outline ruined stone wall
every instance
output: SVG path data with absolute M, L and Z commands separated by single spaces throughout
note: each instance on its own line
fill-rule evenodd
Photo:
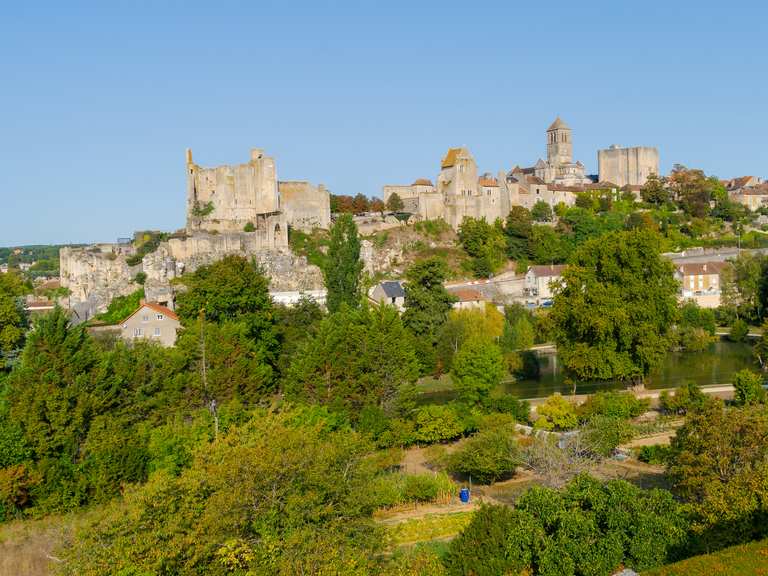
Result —
M 330 229 L 330 194 L 322 184 L 316 187 L 305 181 L 280 181 L 278 185 L 282 209 L 289 225 L 295 228 L 309 232 L 315 229 Z
M 256 149 L 251 151 L 251 160 L 246 164 L 222 166 L 207 168 L 199 166 L 192 161 L 191 151 L 187 150 L 187 230 L 192 231 L 201 230 L 214 231 L 242 231 L 248 223 L 258 226 L 259 215 L 278 213 L 280 206 L 276 171 L 274 159 L 264 155 L 261 150 Z

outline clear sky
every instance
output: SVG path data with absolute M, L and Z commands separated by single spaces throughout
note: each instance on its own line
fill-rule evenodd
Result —
M 190 146 L 199 165 L 246 162 L 251 147 L 260 147 L 276 158 L 279 178 L 324 183 L 333 193 L 378 195 L 385 183 L 409 183 L 419 177 L 435 178 L 447 147 L 468 145 L 483 172 L 531 164 L 545 154 L 545 129 L 558 113 L 573 127 L 574 156 L 596 172 L 596 149 L 613 144 L 658 146 L 664 173 L 678 162 L 724 178 L 748 173 L 768 177 L 768 4 L 764 2 L 652 1 L 570 2 L 390 1 L 383 2 L 267 1 L 40 2 L 3 0 L 0 11 L 0 244 L 113 241 L 138 229 L 174 230 L 184 225 L 185 182 L 184 149 Z

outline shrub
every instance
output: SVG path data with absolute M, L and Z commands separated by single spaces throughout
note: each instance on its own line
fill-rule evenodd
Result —
M 745 321 L 741 319 L 738 319 L 733 322 L 728 338 L 732 341 L 737 342 L 742 342 L 746 337 L 749 331 L 749 327 Z
M 117 324 L 123 321 L 139 307 L 141 299 L 144 298 L 144 289 L 141 288 L 126 296 L 118 296 L 111 301 L 106 312 L 97 315 L 94 319 L 110 324 Z
M 562 491 L 539 487 L 530 488 L 518 501 L 514 510 L 504 506 L 485 506 L 475 513 L 471 522 L 459 536 L 451 542 L 445 561 L 447 574 L 487 576 L 502 574 L 583 575 L 608 576 L 622 566 L 642 571 L 671 560 L 686 540 L 688 525 L 681 508 L 669 492 L 658 490 L 645 491 L 622 480 L 614 480 L 604 484 L 588 476 L 579 476 Z
M 138 272 L 134 277 L 133 281 L 138 284 L 140 285 L 144 285 L 146 281 L 147 277 L 146 273 L 142 271 L 143 272 Z
M 511 395 L 500 395 L 502 396 L 490 397 L 485 402 L 485 407 L 492 412 L 497 412 L 513 416 L 517 422 L 526 423 L 530 420 L 530 403 L 525 400 L 521 400 Z
M 622 391 L 600 391 L 587 398 L 587 400 L 576 409 L 580 420 L 584 422 L 589 420 L 595 416 L 606 416 L 624 419 L 628 419 L 636 417 L 648 410 L 651 402 L 647 399 L 638 399 L 633 393 Z
M 663 391 L 660 396 L 660 406 L 664 412 L 681 415 L 686 414 L 690 411 L 704 406 L 707 400 L 707 396 L 702 391 L 699 385 L 694 382 L 686 382 L 676 389 L 672 396 L 667 391 Z
M 511 476 L 522 460 L 513 429 L 496 427 L 480 432 L 468 440 L 457 450 L 448 456 L 448 469 L 452 472 L 469 476 L 475 481 L 482 484 L 489 484 L 503 478 Z
M 766 398 L 766 391 L 763 387 L 763 380 L 762 376 L 747 369 L 743 369 L 735 374 L 733 383 L 735 390 L 735 395 L 734 402 L 738 405 L 760 404 L 765 402 Z
M 244 227 L 243 230 L 245 232 L 254 232 L 256 229 L 253 223 L 251 222 L 247 222 Z
M 632 439 L 633 435 L 633 431 L 632 427 L 628 421 L 619 417 L 603 415 L 595 415 L 588 422 L 581 432 L 584 436 L 585 443 L 591 451 L 602 456 L 610 456 L 618 446 Z
M 670 460 L 672 453 L 671 447 L 667 445 L 658 445 L 643 446 L 638 450 L 637 455 L 638 460 L 649 464 L 660 465 L 666 465 Z
M 563 397 L 560 393 L 556 393 L 547 398 L 543 405 L 537 406 L 537 411 L 538 417 L 534 424 L 535 428 L 546 430 L 567 430 L 575 428 L 579 424 L 574 405 Z
M 420 442 L 431 443 L 454 439 L 462 435 L 465 430 L 465 426 L 454 407 L 452 406 L 429 405 L 424 407 L 419 410 L 416 416 L 415 421 L 416 428 L 415 433 L 415 439 Z
M 456 491 L 456 487 L 452 480 L 444 473 L 440 472 L 431 474 L 419 474 L 413 475 L 400 472 L 394 472 L 380 475 L 371 482 L 370 493 L 374 506 L 381 508 L 387 508 L 410 503 L 421 503 L 449 499 Z

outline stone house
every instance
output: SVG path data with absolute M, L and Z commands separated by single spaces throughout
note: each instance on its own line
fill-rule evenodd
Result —
M 402 312 L 405 308 L 405 293 L 402 282 L 398 281 L 383 281 L 372 288 L 369 292 L 369 299 L 378 304 L 388 304 L 394 306 Z
M 768 207 L 768 183 L 762 183 L 754 186 L 743 186 L 729 190 L 728 195 L 730 200 L 741 204 L 750 210 L 755 211 L 763 207 Z
M 178 330 L 181 326 L 178 316 L 170 309 L 159 304 L 142 301 L 137 310 L 120 323 L 120 335 L 122 339 L 129 342 L 141 339 L 156 341 L 162 345 L 167 347 L 175 345 Z
M 675 277 L 681 285 L 680 294 L 681 299 L 694 301 L 703 308 L 715 308 L 719 306 L 721 301 L 721 291 L 722 287 L 721 274 L 723 270 L 730 266 L 729 262 L 714 261 L 699 263 L 684 263 L 676 265 Z
M 525 275 L 525 281 L 524 294 L 529 298 L 529 302 L 539 305 L 551 300 L 554 295 L 552 289 L 552 284 L 560 280 L 566 265 L 536 265 L 530 267 Z

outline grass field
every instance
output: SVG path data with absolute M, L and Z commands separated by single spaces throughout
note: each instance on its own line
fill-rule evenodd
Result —
M 394 546 L 406 546 L 429 541 L 445 539 L 455 536 L 468 525 L 472 517 L 473 511 L 445 514 L 430 514 L 423 517 L 409 520 L 396 524 L 387 527 Z
M 641 576 L 768 576 L 768 539 L 747 544 L 731 547 L 715 553 L 694 557 L 680 562 L 645 572 Z

